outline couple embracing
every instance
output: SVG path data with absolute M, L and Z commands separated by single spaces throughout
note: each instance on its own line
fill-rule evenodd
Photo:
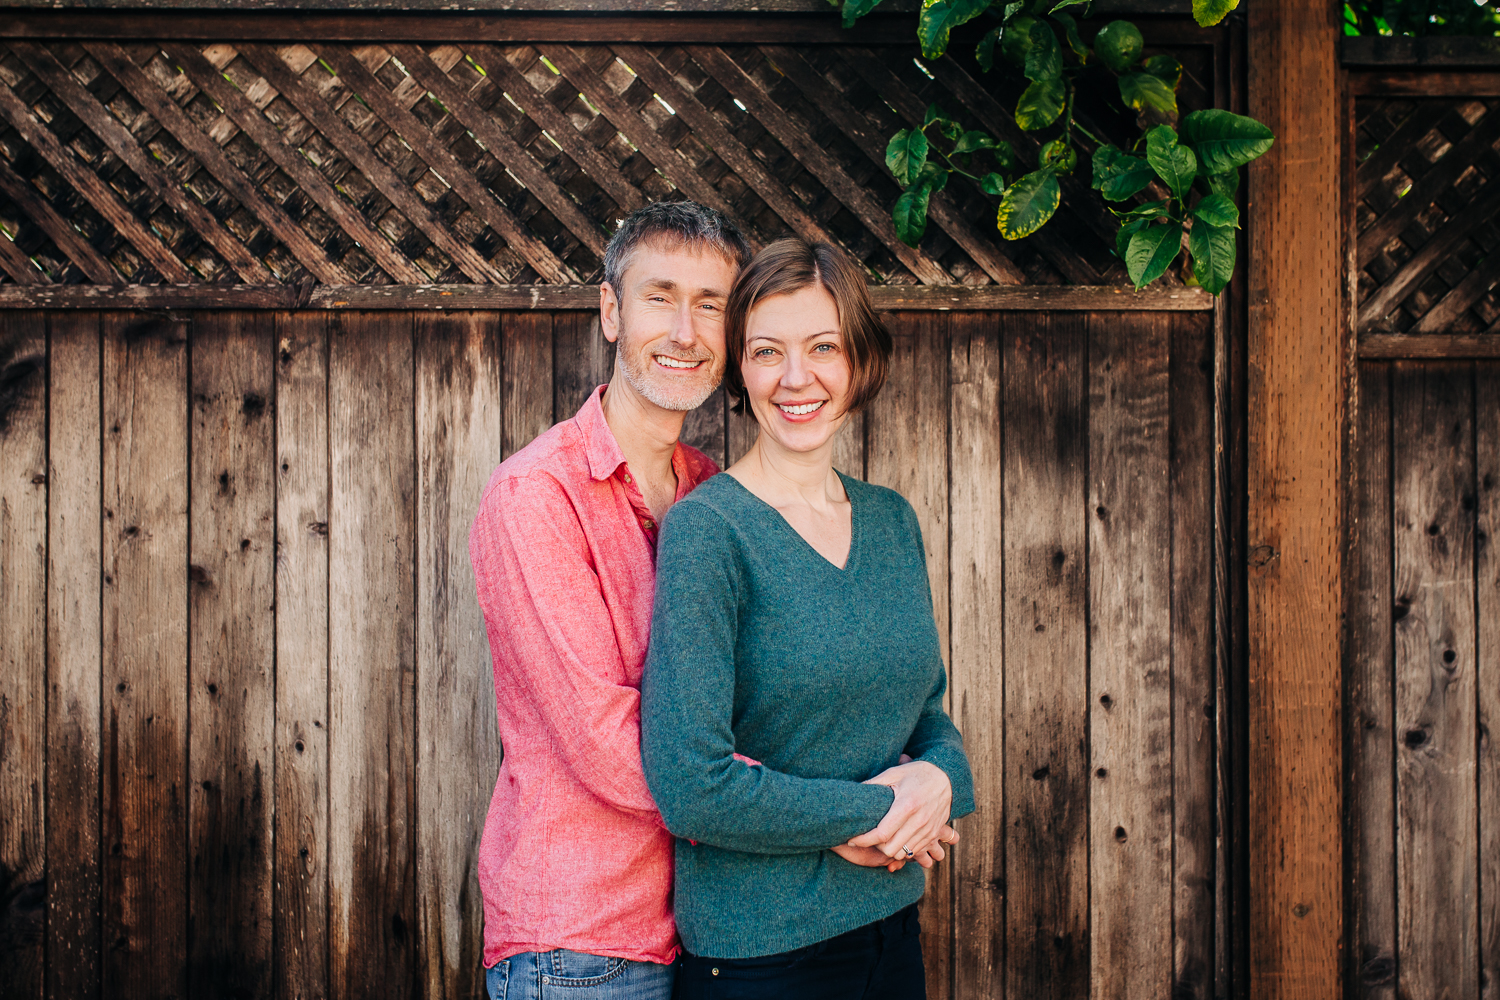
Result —
M 617 347 L 615 374 L 578 411 L 501 464 L 486 487 L 469 543 L 493 661 L 503 758 L 479 853 L 487 984 L 491 1000 L 653 1000 L 743 997 L 906 1000 L 926 995 L 916 912 L 927 868 L 958 838 L 949 821 L 973 811 L 972 779 L 960 736 L 941 705 L 945 683 L 918 520 L 899 494 L 839 474 L 831 463 L 836 430 L 879 392 L 889 367 L 892 339 L 872 310 L 861 270 L 836 248 L 787 238 L 752 256 L 744 237 L 718 212 L 687 202 L 652 204 L 624 220 L 607 249 L 601 295 L 601 330 Z M 721 382 L 760 425 L 757 443 L 726 472 L 678 439 L 686 413 L 704 402 Z

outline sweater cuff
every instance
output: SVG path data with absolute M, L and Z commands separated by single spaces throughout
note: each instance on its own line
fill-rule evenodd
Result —
M 952 793 L 950 821 L 975 812 L 972 777 L 967 758 L 961 749 L 945 745 L 938 745 L 930 748 L 916 759 L 930 763 L 942 770 L 949 777 Z

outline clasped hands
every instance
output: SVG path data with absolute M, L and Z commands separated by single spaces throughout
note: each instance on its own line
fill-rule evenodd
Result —
M 857 865 L 868 867 L 885 867 L 894 873 L 911 860 L 928 869 L 946 856 L 942 845 L 956 843 L 960 836 L 946 821 L 951 811 L 951 784 L 946 774 L 935 765 L 922 761 L 912 761 L 903 753 L 900 763 L 863 783 L 885 785 L 895 790 L 894 802 L 877 827 L 831 849 L 839 856 Z

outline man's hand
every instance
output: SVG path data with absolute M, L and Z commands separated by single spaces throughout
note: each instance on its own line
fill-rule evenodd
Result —
M 934 765 L 923 761 L 911 761 L 888 769 L 865 783 L 887 785 L 895 790 L 893 805 L 876 828 L 847 842 L 847 846 L 854 848 L 878 848 L 889 860 L 915 860 L 915 856 L 935 846 L 951 812 L 952 788 L 946 773 Z
M 898 860 L 892 860 L 876 847 L 851 847 L 847 843 L 831 848 L 837 855 L 854 864 L 865 867 L 885 867 L 891 872 L 899 871 L 908 860 L 904 856 Z M 938 862 L 944 860 L 945 854 L 942 845 L 957 843 L 960 835 L 952 828 L 945 825 L 940 832 L 937 840 L 928 847 L 916 853 L 912 860 L 924 868 L 931 868 Z

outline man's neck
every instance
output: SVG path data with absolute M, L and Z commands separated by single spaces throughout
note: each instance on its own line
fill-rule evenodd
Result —
M 671 461 L 687 414 L 682 411 L 666 410 L 645 399 L 627 384 L 617 368 L 607 388 L 602 405 L 604 417 L 633 474 L 649 483 L 664 485 L 676 483 Z

